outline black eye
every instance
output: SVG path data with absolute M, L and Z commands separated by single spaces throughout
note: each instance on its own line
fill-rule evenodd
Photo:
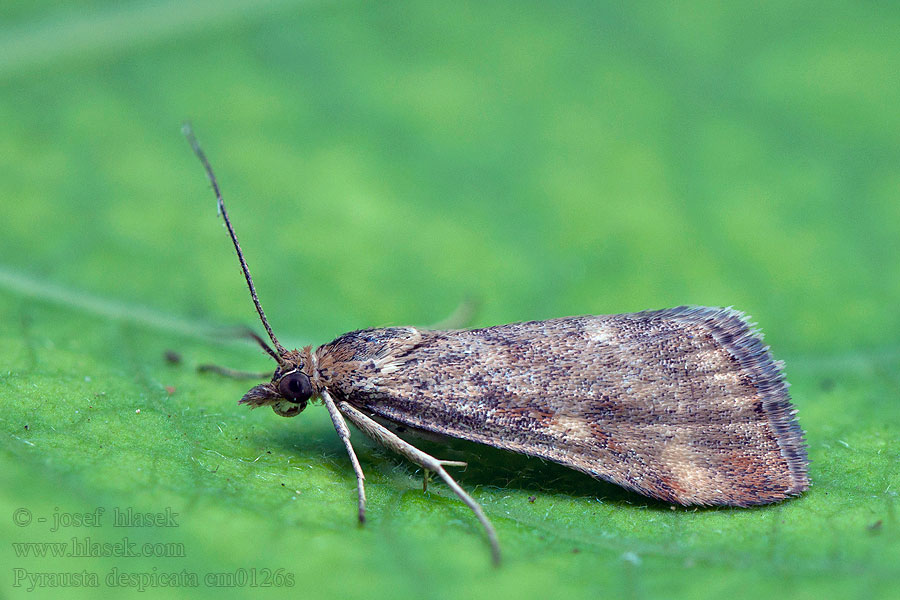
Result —
M 286 399 L 292 402 L 301 403 L 305 403 L 312 395 L 312 388 L 311 383 L 307 375 L 299 371 L 288 374 L 279 381 L 279 393 Z

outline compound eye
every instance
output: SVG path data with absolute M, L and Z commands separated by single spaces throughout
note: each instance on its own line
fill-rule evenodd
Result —
M 299 403 L 305 403 L 313 394 L 311 383 L 307 375 L 301 372 L 297 371 L 284 376 L 279 383 L 279 393 L 286 399 L 292 402 Z

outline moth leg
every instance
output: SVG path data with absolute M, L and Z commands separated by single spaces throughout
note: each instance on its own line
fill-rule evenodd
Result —
M 272 375 L 271 371 L 267 372 L 251 372 L 232 369 L 218 365 L 206 364 L 202 364 L 197 367 L 197 372 L 208 372 L 215 373 L 224 377 L 236 379 L 270 379 Z
M 343 442 L 346 448 L 357 479 L 358 499 L 358 517 L 360 525 L 365 522 L 365 510 L 366 500 L 364 483 L 365 477 L 350 440 L 350 432 L 342 415 L 328 392 L 324 389 L 321 395 L 330 415 L 336 431 Z
M 266 372 L 258 373 L 232 369 L 221 366 L 208 364 L 204 364 L 197 367 L 199 372 L 213 372 L 226 377 L 238 379 L 267 379 L 271 378 L 271 372 Z M 253 340 L 268 354 L 280 364 L 280 359 L 278 354 L 271 349 L 265 341 L 248 327 L 241 327 L 234 330 L 222 332 L 225 337 L 240 337 L 249 338 Z
M 446 471 L 443 466 L 458 466 L 467 464 L 459 461 L 450 461 L 440 460 L 416 448 L 389 430 L 350 405 L 346 402 L 341 402 L 338 409 L 358 428 L 369 437 L 410 460 L 424 469 L 437 473 L 467 506 L 473 511 L 485 530 L 491 546 L 493 560 L 498 566 L 502 558 L 495 530 L 478 503 L 472 499 Z
M 435 330 L 448 330 L 464 328 L 470 324 L 475 313 L 478 307 L 478 303 L 473 298 L 465 298 L 454 310 L 451 314 L 439 321 L 424 327 L 422 329 Z

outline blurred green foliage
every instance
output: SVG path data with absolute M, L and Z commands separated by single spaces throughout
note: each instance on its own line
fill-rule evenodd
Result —
M 900 472 L 900 82 L 900 11 L 890 3 L 538 3 L 154 1 L 8 2 L 0 8 L 0 492 L 3 597 L 141 596 L 140 591 L 105 585 L 107 573 L 199 572 L 199 588 L 151 587 L 152 597 L 279 595 L 354 598 L 574 597 L 885 598 L 895 594 L 900 562 L 897 495 Z M 271 367 L 256 349 L 210 336 L 216 327 L 254 323 L 254 314 L 203 174 L 178 131 L 189 117 L 214 163 L 267 312 L 283 342 L 324 343 L 343 331 L 367 326 L 434 323 L 469 295 L 481 302 L 475 325 L 692 304 L 733 305 L 754 315 L 786 369 L 809 442 L 814 488 L 801 499 L 758 509 L 675 510 L 551 465 L 466 444 L 425 449 L 472 463 L 459 477 L 495 522 L 507 557 L 503 569 L 491 569 L 482 533 L 468 510 L 437 482 L 423 495 L 418 472 L 404 462 L 354 435 L 368 479 L 370 522 L 357 529 L 353 474 L 323 409 L 289 420 L 234 405 L 249 385 L 195 374 L 196 363 L 213 362 L 254 370 Z M 184 557 L 22 557 L 14 542 L 68 542 L 73 536 L 95 542 L 182 543 Z M 290 573 L 294 587 L 210 586 L 202 576 L 241 569 Z M 100 589 L 30 587 L 22 573 L 99 572 Z M 115 507 L 143 512 L 176 511 L 178 527 L 113 528 Z M 104 527 L 50 530 L 54 515 L 80 513 L 106 508 Z M 13 521 L 19 507 L 35 518 L 27 527 Z M 169 348 L 185 357 L 179 366 L 163 360 Z

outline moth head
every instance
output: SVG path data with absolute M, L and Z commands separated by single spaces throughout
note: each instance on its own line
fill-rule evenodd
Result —
M 313 386 L 309 376 L 298 366 L 288 364 L 284 367 L 279 367 L 275 372 L 271 381 L 254 387 L 245 394 L 239 403 L 249 405 L 251 409 L 261 406 L 271 406 L 276 414 L 285 417 L 293 417 L 303 411 L 314 394 Z

